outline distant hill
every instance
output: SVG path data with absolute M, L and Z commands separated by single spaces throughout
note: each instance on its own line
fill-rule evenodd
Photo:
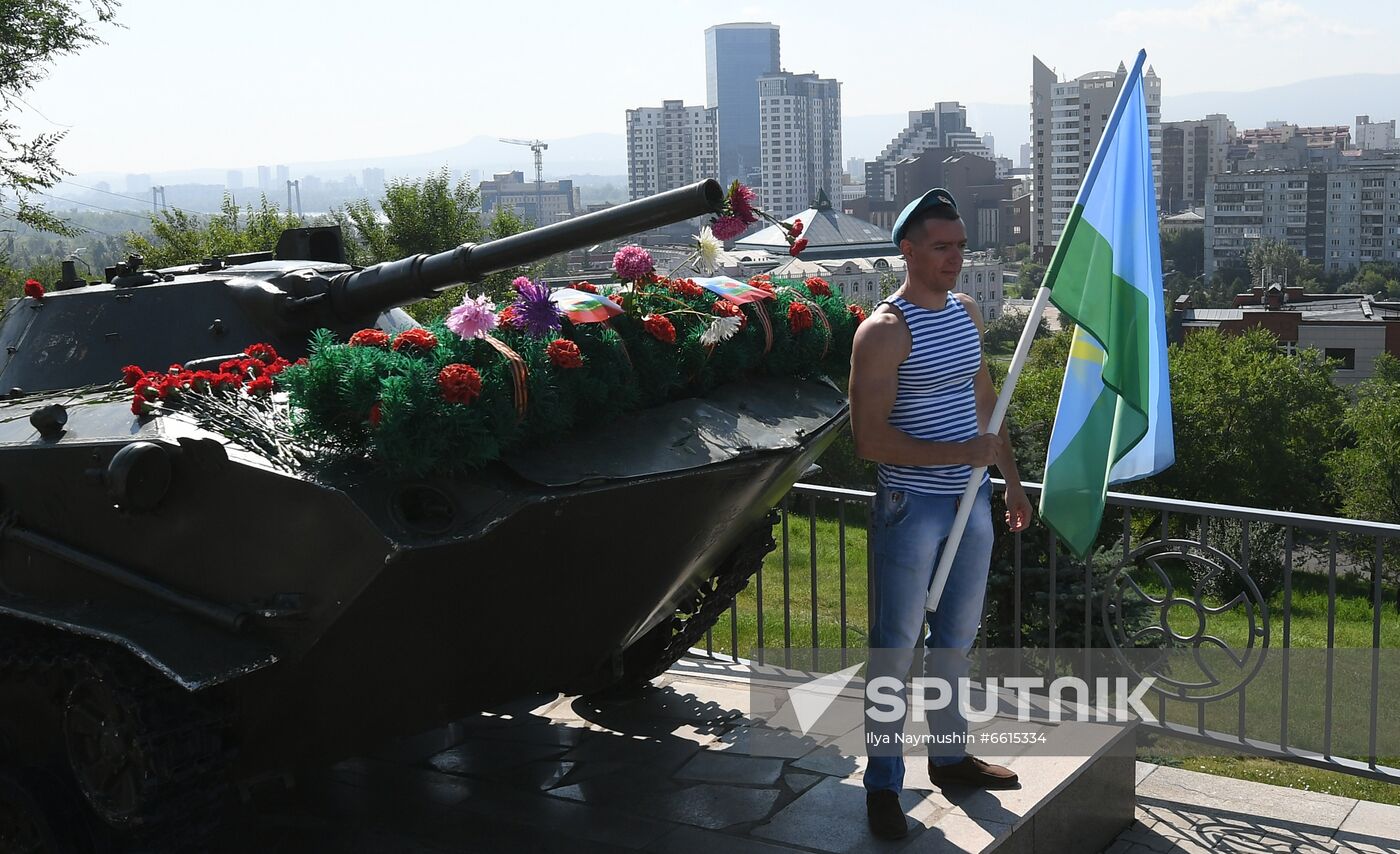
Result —
M 1400 117 L 1400 74 L 1354 74 L 1311 79 L 1285 85 L 1244 92 L 1227 91 L 1172 95 L 1168 78 L 1163 99 L 1163 121 L 1177 121 L 1203 118 L 1207 113 L 1226 113 L 1240 129 L 1264 126 L 1267 121 L 1278 120 L 1303 125 L 1353 125 L 1356 115 L 1370 115 L 1374 122 Z
M 1262 127 L 1267 121 L 1282 120 L 1307 125 L 1353 123 L 1356 115 L 1367 114 L 1377 121 L 1400 117 L 1400 74 L 1355 74 L 1312 79 L 1260 90 L 1174 94 L 1167 77 L 1163 105 L 1164 121 L 1199 119 L 1210 113 L 1227 113 L 1239 128 Z M 313 175 L 334 180 L 368 167 L 384 168 L 388 176 L 418 176 L 446 165 L 453 169 L 478 170 L 487 178 L 493 173 L 514 170 L 533 175 L 533 155 L 527 147 L 503 143 L 490 136 L 479 136 L 455 146 L 422 153 L 288 164 L 292 176 Z M 615 183 L 626 174 L 626 143 L 623 134 L 595 133 L 551 140 L 543 160 L 546 180 L 575 176 L 581 185 Z M 968 120 L 976 132 L 994 134 L 998 154 L 1018 160 L 1020 145 L 1028 140 L 1028 104 L 968 103 Z M 907 113 L 843 117 L 843 161 L 855 156 L 871 161 L 907 124 Z M 228 166 L 153 174 L 156 183 L 224 183 Z M 121 173 L 87 173 L 76 178 L 81 184 L 107 180 L 118 191 L 126 185 Z M 255 165 L 243 165 L 245 183 L 256 182 Z

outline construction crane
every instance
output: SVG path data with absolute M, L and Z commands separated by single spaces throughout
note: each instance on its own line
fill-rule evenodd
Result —
M 542 152 L 548 148 L 548 144 L 539 139 L 531 140 L 504 138 L 498 138 L 502 142 L 530 147 L 534 156 L 536 196 L 536 226 L 545 225 L 542 204 L 543 190 L 542 167 Z

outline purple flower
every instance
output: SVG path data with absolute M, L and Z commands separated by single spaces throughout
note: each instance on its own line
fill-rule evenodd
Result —
M 542 283 L 534 283 L 521 277 L 513 282 L 519 298 L 513 304 L 513 324 L 535 337 L 543 337 L 551 331 L 562 329 L 562 314 L 551 298 L 550 289 Z
M 619 249 L 613 258 L 613 267 L 619 279 L 626 281 L 634 281 L 649 275 L 654 269 L 654 262 L 648 251 L 638 246 L 629 245 Z
M 736 216 L 720 216 L 712 222 L 711 229 L 714 236 L 720 240 L 725 241 L 732 240 L 742 234 L 747 226 L 743 220 Z
M 462 339 L 477 338 L 484 338 L 497 324 L 494 304 L 483 295 L 475 298 L 465 296 L 462 304 L 452 309 L 445 321 L 445 325 Z
M 758 218 L 753 209 L 753 203 L 756 199 L 756 194 L 751 188 L 735 180 L 730 193 L 730 206 L 734 216 L 738 218 L 746 225 L 756 222 Z

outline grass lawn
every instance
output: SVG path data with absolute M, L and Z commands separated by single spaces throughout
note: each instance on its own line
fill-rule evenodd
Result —
M 758 647 L 758 598 L 762 586 L 763 648 L 812 648 L 814 624 L 818 648 L 835 650 L 843 647 L 842 588 L 845 592 L 845 648 L 865 649 L 867 620 L 867 507 L 859 502 L 845 505 L 843 572 L 841 532 L 835 501 L 821 500 L 813 529 L 808 498 L 796 498 L 785 538 L 781 524 L 774 530 L 779 547 L 766 559 L 761 573 L 737 599 L 737 633 L 739 656 L 751 658 Z M 1325 722 L 1326 688 L 1315 649 L 1325 649 L 1328 635 L 1328 582 L 1327 577 L 1295 571 L 1289 621 L 1291 666 L 1288 695 L 1290 743 L 1313 747 Z M 1246 757 L 1184 755 L 1183 749 L 1155 753 L 1144 747 L 1141 758 L 1222 775 L 1389 803 L 1400 803 L 1400 786 L 1275 760 Z M 1283 691 L 1280 685 L 1284 595 L 1282 589 L 1269 598 L 1269 663 L 1251 682 L 1246 698 L 1246 735 L 1275 742 L 1279 739 Z M 1358 679 L 1356 667 L 1338 666 L 1331 689 L 1333 731 L 1353 734 L 1335 752 L 1354 756 L 1358 738 L 1364 745 L 1369 717 L 1369 665 Z M 1373 629 L 1370 584 L 1362 579 L 1338 578 L 1334 636 L 1336 649 L 1370 649 Z M 1250 623 L 1241 607 L 1210 616 L 1209 631 L 1237 649 L 1245 647 Z M 1400 731 L 1400 704 L 1394 703 L 1394 667 L 1382 669 L 1380 713 L 1381 732 Z M 1206 705 L 1206 727 L 1226 732 L 1238 729 L 1238 697 Z M 1387 599 L 1381 612 L 1381 649 L 1400 650 L 1400 617 Z M 728 655 L 733 647 L 731 612 L 720 618 L 712 634 L 715 652 Z M 1168 719 L 1194 726 L 1197 721 L 1195 704 L 1169 702 Z M 1400 767 L 1400 756 L 1383 757 L 1381 762 Z M 1160 596 L 1164 589 L 1144 584 L 1146 591 Z M 784 543 L 790 572 L 784 578 Z M 788 631 L 785 635 L 785 602 Z

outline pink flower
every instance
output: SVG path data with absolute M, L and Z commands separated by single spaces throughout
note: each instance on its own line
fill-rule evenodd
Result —
M 445 321 L 445 325 L 462 339 L 482 338 L 497 326 L 494 303 L 488 300 L 485 294 L 474 298 L 465 295 L 462 304 L 452 309 Z
M 731 188 L 730 203 L 734 216 L 741 220 L 746 225 L 756 222 L 758 218 L 753 209 L 753 203 L 756 199 L 756 193 L 749 187 L 736 181 Z
M 532 284 L 531 280 L 525 276 L 517 276 L 512 282 L 512 286 L 515 290 L 519 291 L 522 286 Z
M 747 226 L 743 220 L 736 216 L 720 216 L 711 223 L 711 230 L 714 236 L 720 240 L 725 241 L 731 240 L 741 235 Z
M 626 281 L 634 281 L 649 275 L 654 269 L 654 262 L 648 251 L 633 244 L 620 248 L 614 256 L 613 267 L 619 279 Z

